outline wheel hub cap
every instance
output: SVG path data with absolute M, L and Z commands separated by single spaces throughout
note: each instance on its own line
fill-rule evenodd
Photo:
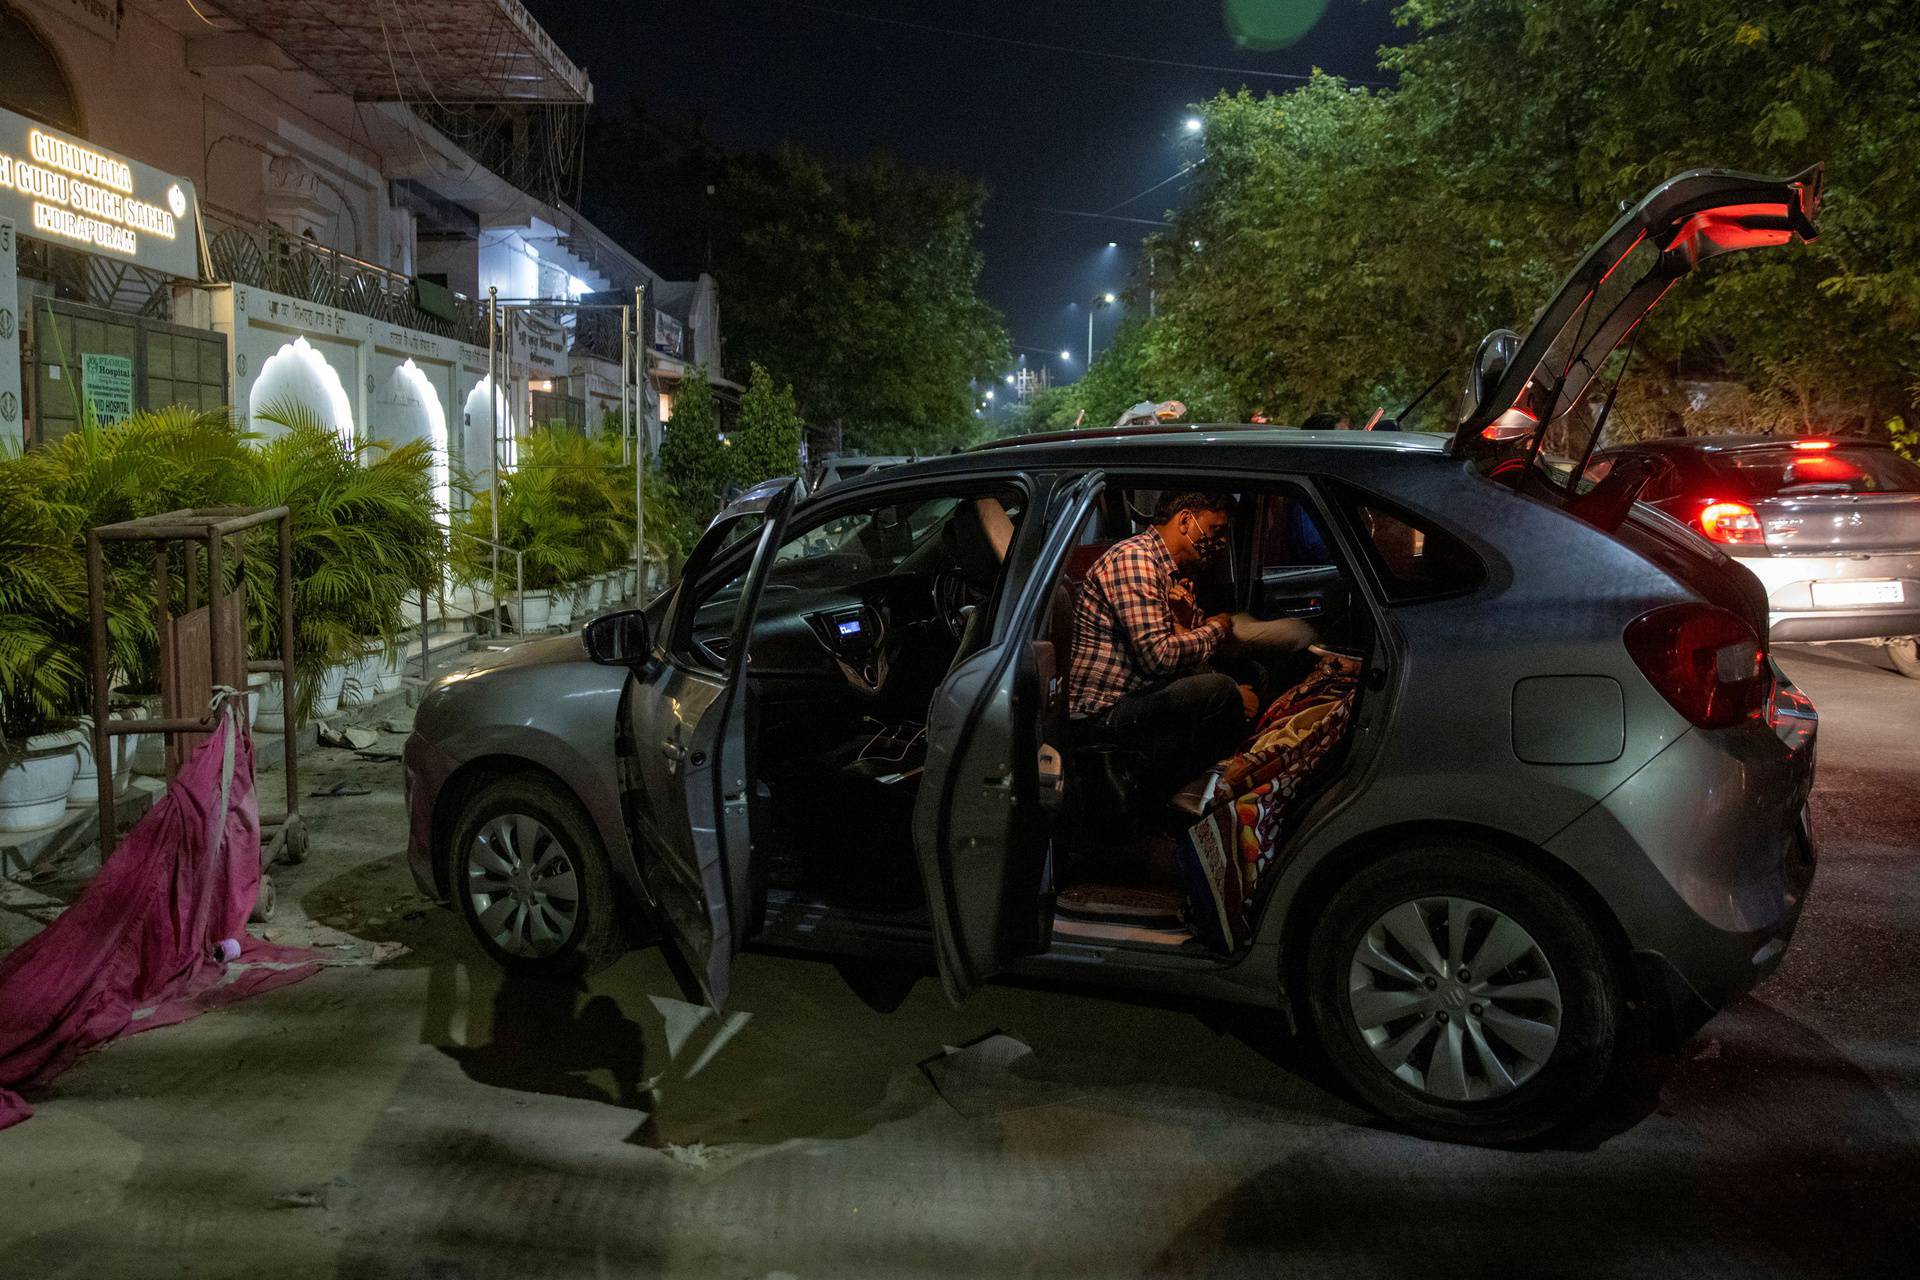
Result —
M 467 892 L 480 931 L 501 949 L 513 955 L 537 959 L 555 953 L 571 939 L 578 924 L 580 906 L 577 871 L 566 848 L 545 824 L 528 815 L 508 814 L 491 819 L 474 837 L 466 858 Z
M 1440 897 L 1408 901 L 1383 914 L 1362 934 L 1348 969 L 1347 1010 L 1360 1036 L 1381 1066 L 1415 1091 L 1449 1102 L 1472 1102 L 1499 1097 L 1523 1085 L 1547 1063 L 1559 1039 L 1562 1014 L 1562 993 L 1548 960 L 1533 936 L 1503 912 L 1468 898 Z

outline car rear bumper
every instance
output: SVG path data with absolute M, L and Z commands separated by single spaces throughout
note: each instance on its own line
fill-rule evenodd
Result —
M 1813 777 L 1817 720 L 1808 704 L 1771 725 L 1758 721 L 1719 731 L 1690 730 L 1551 842 L 1548 847 L 1586 877 L 1613 910 L 1631 953 L 1639 995 L 1649 1008 L 1652 1029 L 1662 1041 L 1682 1040 L 1722 1007 L 1776 969 L 1798 922 L 1815 871 L 1816 853 L 1807 801 Z
M 1784 642 L 1852 640 L 1920 634 L 1920 551 L 1851 556 L 1734 554 L 1737 561 L 1756 575 L 1768 595 L 1771 640 Z M 1900 582 L 1902 600 L 1883 604 L 1822 607 L 1815 602 L 1815 583 Z
M 402 754 L 405 802 L 407 817 L 407 862 L 416 884 L 422 893 L 444 903 L 448 897 L 438 878 L 434 864 L 434 814 L 438 799 L 457 762 L 416 732 L 407 739 Z
M 1845 641 L 1898 637 L 1920 634 L 1920 608 L 1891 610 L 1828 610 L 1797 612 L 1771 612 L 1769 635 L 1771 641 L 1784 642 Z

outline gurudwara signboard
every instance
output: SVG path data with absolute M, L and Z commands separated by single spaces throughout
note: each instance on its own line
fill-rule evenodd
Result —
M 0 216 L 14 220 L 18 234 L 60 243 L 176 276 L 199 278 L 197 205 L 191 182 L 98 148 L 12 112 L 0 108 Z

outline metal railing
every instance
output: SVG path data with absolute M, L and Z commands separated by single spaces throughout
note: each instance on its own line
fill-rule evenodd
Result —
M 462 294 L 452 293 L 452 319 L 423 310 L 416 302 L 413 278 L 291 234 L 274 224 L 259 222 L 218 206 L 206 205 L 202 209 L 212 274 L 216 280 L 247 285 L 477 345 L 486 342 L 485 307 Z
M 439 601 L 443 618 L 452 613 L 458 613 L 476 621 L 490 614 L 494 634 L 499 635 L 509 630 L 518 635 L 526 634 L 525 619 L 524 552 L 457 529 L 449 530 L 451 537 L 465 539 L 491 552 L 491 566 L 486 585 L 490 604 L 487 608 L 468 610 L 449 606 L 446 600 L 443 580 Z M 513 621 L 510 625 L 503 622 L 500 614 L 502 577 L 501 561 L 510 556 L 513 563 Z M 423 593 L 422 602 L 423 630 L 427 619 L 425 597 Z M 468 587 L 478 590 L 472 582 Z

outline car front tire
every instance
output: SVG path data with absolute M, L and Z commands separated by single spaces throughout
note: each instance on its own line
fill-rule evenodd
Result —
M 536 977 L 572 977 L 605 968 L 622 954 L 609 859 L 592 825 L 573 797 L 539 777 L 506 777 L 488 783 L 468 798 L 455 825 L 449 851 L 449 886 L 464 920 L 483 949 L 506 971 Z
M 1358 1096 L 1391 1122 L 1415 1133 L 1450 1141 L 1495 1145 L 1526 1141 L 1565 1126 L 1581 1116 L 1608 1081 L 1618 1051 L 1623 1004 L 1618 976 L 1589 914 L 1555 884 L 1511 859 L 1470 843 L 1410 848 L 1367 866 L 1337 890 L 1315 923 L 1305 965 L 1308 1012 L 1329 1062 Z

